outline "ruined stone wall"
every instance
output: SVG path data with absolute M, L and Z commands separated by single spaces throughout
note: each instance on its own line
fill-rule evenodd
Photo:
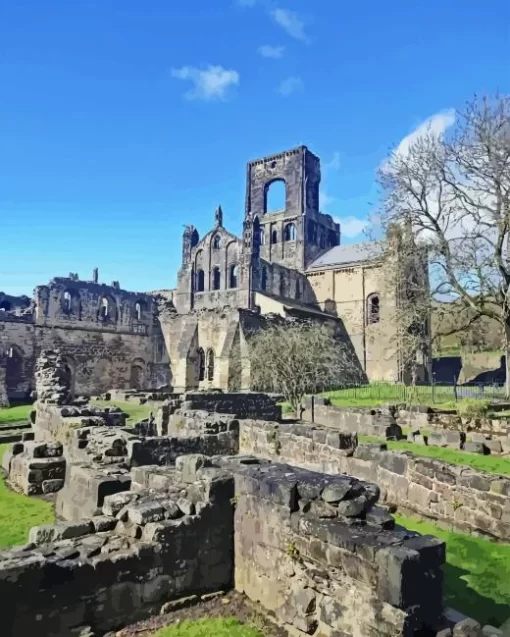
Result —
M 25 637 L 29 635 L 45 635 L 55 637 L 68 637 L 87 628 L 101 635 L 160 612 L 163 604 L 169 600 L 192 594 L 210 592 L 230 588 L 233 577 L 233 531 L 231 499 L 233 494 L 232 478 L 218 482 L 211 481 L 190 485 L 175 484 L 158 494 L 126 493 L 105 497 L 101 515 L 76 522 L 36 527 L 30 531 L 30 545 L 0 551 L 0 595 L 2 599 L 2 630 L 11 637 Z
M 450 524 L 461 530 L 482 534 L 506 541 L 510 541 L 510 478 L 484 473 L 468 468 L 439 461 L 386 450 L 385 445 L 359 445 L 351 456 L 341 447 L 341 434 L 329 430 L 300 425 L 269 423 L 258 421 L 242 420 L 240 432 L 240 453 L 250 454 L 332 474 L 344 473 L 376 483 L 381 488 L 381 501 L 392 504 L 416 514 Z
M 170 356 L 171 376 L 171 384 L 175 391 L 183 391 L 194 388 L 201 389 L 216 388 L 228 390 L 234 382 L 238 389 L 249 389 L 249 376 L 246 372 L 244 362 L 246 358 L 244 339 L 240 332 L 239 310 L 232 308 L 217 308 L 207 310 L 197 311 L 184 315 L 172 314 L 162 317 L 162 327 L 166 344 Z M 204 358 L 204 378 L 200 381 L 199 366 L 199 350 L 202 350 Z M 212 375 L 209 374 L 208 359 L 210 351 L 214 357 L 214 365 Z
M 319 634 L 359 637 L 409 637 L 425 634 L 439 625 L 442 613 L 442 566 L 445 560 L 444 542 L 431 537 L 422 537 L 400 530 L 392 530 L 392 519 L 373 506 L 378 492 L 346 476 L 335 477 L 311 473 L 283 465 L 273 465 L 269 467 L 246 467 L 236 473 L 235 550 L 235 587 L 271 611 L 298 635 Z
M 47 285 L 36 288 L 35 312 L 25 315 L 18 315 L 13 311 L 0 311 L 0 350 L 6 352 L 13 349 L 14 355 L 7 365 L 6 382 L 8 393 L 13 399 L 26 399 L 33 388 L 34 364 L 43 349 L 61 349 L 73 374 L 73 388 L 76 393 L 90 395 L 104 392 L 110 387 L 160 387 L 169 383 L 168 356 L 159 324 L 155 320 L 156 307 L 154 298 L 148 295 L 132 293 L 120 289 L 117 284 L 110 286 L 69 278 L 56 278 Z
M 199 410 L 233 415 L 237 418 L 254 418 L 262 420 L 275 420 L 281 418 L 281 407 L 277 405 L 275 399 L 265 393 L 249 392 L 238 393 L 210 392 L 187 392 L 183 398 L 182 410 Z

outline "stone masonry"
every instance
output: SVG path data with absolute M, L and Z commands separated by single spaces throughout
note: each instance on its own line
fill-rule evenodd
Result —
M 18 473 L 17 457 L 58 460 L 66 454 L 65 482 L 57 497 L 58 523 L 32 528 L 27 545 L 0 551 L 0 599 L 4 601 L 3 628 L 11 637 L 100 635 L 160 612 L 174 600 L 235 587 L 276 617 L 292 636 L 365 637 L 481 637 L 481 626 L 444 608 L 442 593 L 444 542 L 397 527 L 385 504 L 397 496 L 399 505 L 421 507 L 421 501 L 415 504 L 418 468 L 408 456 L 358 444 L 357 434 L 282 422 L 238 418 L 233 414 L 193 410 L 185 400 L 169 415 L 167 436 L 139 436 L 125 430 L 118 415 L 86 415 L 87 405 L 61 405 L 37 402 L 42 414 L 41 438 L 12 449 L 6 461 L 12 477 Z M 484 475 L 473 475 L 456 474 L 456 496 L 462 497 L 470 527 L 500 537 L 506 529 L 506 521 L 485 523 L 473 516 L 475 506 L 487 517 L 483 497 L 497 498 L 502 511 L 507 505 L 506 483 L 500 481 L 499 494 L 491 483 L 485 495 L 472 495 L 483 488 Z M 451 467 L 427 466 L 435 472 L 430 489 L 444 509 L 444 492 L 434 486 L 451 473 Z M 61 426 L 68 418 L 80 421 L 82 426 Z M 213 395 L 204 398 L 201 405 L 213 405 Z

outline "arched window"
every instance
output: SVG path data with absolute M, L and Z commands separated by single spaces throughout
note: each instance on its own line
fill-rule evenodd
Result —
M 281 180 L 275 180 L 265 186 L 265 211 L 266 213 L 284 210 L 286 206 L 286 185 L 284 181 L 280 179 Z
M 203 292 L 205 287 L 205 282 L 204 271 L 201 269 L 197 271 L 196 276 L 196 288 L 197 292 Z
M 198 381 L 203 381 L 205 378 L 205 354 L 203 349 L 199 348 L 197 352 L 197 370 L 196 377 Z
M 70 292 L 66 290 L 64 293 L 63 298 L 63 308 L 66 313 L 70 313 L 72 310 L 72 297 Z
M 234 264 L 230 266 L 229 271 L 229 287 L 232 288 L 237 288 L 238 282 L 238 268 L 236 264 Z
M 272 229 L 271 234 L 271 244 L 275 244 L 278 243 L 278 232 L 276 229 Z
M 265 231 L 263 227 L 262 226 L 259 230 L 259 245 L 265 245 Z
M 136 320 L 140 321 L 142 316 L 142 307 L 140 302 L 136 302 L 135 305 L 135 316 Z
M 211 382 L 214 378 L 214 366 L 215 362 L 214 357 L 214 351 L 211 349 L 209 349 L 207 355 L 207 379 Z
M 261 288 L 264 292 L 267 288 L 267 269 L 264 265 L 262 268 L 261 275 Z
M 192 232 L 191 237 L 191 246 L 192 248 L 199 244 L 199 235 L 197 230 L 196 229 Z
M 221 285 L 221 274 L 220 269 L 219 267 L 215 267 L 213 271 L 213 289 L 215 290 L 219 290 Z
M 220 247 L 220 237 L 219 235 L 215 235 L 212 242 L 212 248 L 215 249 L 219 249 Z
M 5 300 L 0 303 L 0 311 L 10 311 L 11 307 L 11 304 L 7 301 Z
M 100 310 L 100 318 L 105 319 L 109 317 L 109 303 L 108 298 L 104 297 L 101 299 Z
M 284 233 L 284 240 L 287 241 L 295 241 L 297 236 L 296 229 L 295 225 L 292 223 L 290 223 L 285 226 Z
M 368 296 L 367 301 L 367 323 L 371 324 L 379 322 L 380 318 L 380 296 L 376 293 Z

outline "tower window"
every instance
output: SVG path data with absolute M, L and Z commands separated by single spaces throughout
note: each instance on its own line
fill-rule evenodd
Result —
M 205 283 L 204 271 L 201 269 L 197 271 L 196 278 L 196 286 L 197 292 L 203 292 L 205 287 L 204 283 Z
M 219 267 L 215 267 L 213 271 L 213 289 L 215 290 L 219 290 L 221 286 L 221 274 L 220 269 Z
M 380 299 L 378 294 L 371 294 L 367 299 L 367 323 L 371 324 L 379 322 L 380 318 Z
M 236 264 L 234 264 L 230 266 L 229 273 L 229 287 L 232 288 L 237 288 L 238 282 L 238 269 Z
M 296 226 L 292 223 L 290 223 L 285 226 L 284 235 L 284 240 L 287 241 L 295 241 L 297 237 Z
M 211 349 L 209 349 L 207 355 L 207 379 L 211 382 L 214 378 L 214 366 L 215 362 L 214 357 L 214 351 Z
M 204 349 L 200 348 L 197 353 L 197 375 L 196 373 L 197 380 L 201 381 L 205 379 L 205 356 Z
M 274 228 L 271 232 L 271 244 L 275 244 L 278 243 L 278 231 L 275 229 Z
M 215 249 L 219 249 L 220 247 L 220 237 L 219 235 L 215 235 L 212 242 L 212 248 Z

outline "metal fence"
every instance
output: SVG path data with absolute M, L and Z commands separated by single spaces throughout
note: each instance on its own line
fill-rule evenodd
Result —
M 466 399 L 481 399 L 495 401 L 505 401 L 505 387 L 500 385 L 479 383 L 466 385 L 442 384 L 422 384 L 414 386 L 405 385 L 401 383 L 371 383 L 365 385 L 351 386 L 325 393 L 338 398 L 356 401 L 382 401 L 408 403 L 442 403 L 455 402 Z

